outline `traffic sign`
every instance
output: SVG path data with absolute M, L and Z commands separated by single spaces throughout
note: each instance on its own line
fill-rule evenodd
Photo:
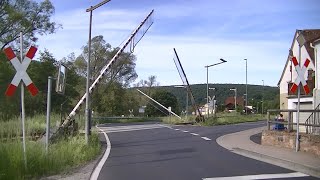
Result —
M 304 75 L 309 64 L 310 64 L 310 60 L 308 59 L 307 59 L 302 67 L 300 67 L 298 62 L 296 58 L 297 57 L 292 57 L 292 61 L 294 65 L 298 76 L 297 77 L 294 82 L 294 83 L 291 88 L 290 91 L 294 93 L 297 89 L 300 83 L 300 81 L 303 86 L 305 93 L 308 94 L 310 93 L 310 90 L 304 77 Z
M 17 71 L 11 83 L 8 87 L 5 93 L 7 97 L 8 96 L 12 96 L 15 92 L 21 80 L 23 81 L 23 82 L 27 87 L 30 93 L 34 96 L 38 93 L 38 89 L 37 88 L 32 81 L 26 71 L 29 65 L 37 50 L 37 48 L 33 46 L 31 46 L 21 63 L 13 51 L 10 47 L 4 49 L 4 51 L 7 57 L 16 70 Z

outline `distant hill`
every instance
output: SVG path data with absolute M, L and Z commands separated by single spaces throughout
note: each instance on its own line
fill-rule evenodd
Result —
M 248 85 L 248 100 L 249 98 L 248 105 L 257 106 L 261 102 L 263 98 L 265 109 L 270 108 L 279 108 L 279 91 L 278 87 L 265 86 L 257 85 Z M 211 97 L 215 94 L 218 106 L 222 105 L 227 97 L 234 96 L 234 91 L 229 90 L 232 88 L 237 88 L 237 97 L 244 96 L 245 92 L 245 84 L 209 84 L 209 87 L 216 89 L 214 90 L 209 90 L 209 94 Z M 207 93 L 206 89 L 208 84 L 195 84 L 190 86 L 191 87 L 196 103 L 202 105 L 206 103 L 206 97 Z M 186 103 L 186 92 L 185 88 L 179 88 L 172 86 L 158 86 L 152 88 L 158 89 L 162 89 L 172 93 L 176 96 L 181 106 L 181 107 L 185 107 Z M 191 105 L 190 99 L 188 104 Z

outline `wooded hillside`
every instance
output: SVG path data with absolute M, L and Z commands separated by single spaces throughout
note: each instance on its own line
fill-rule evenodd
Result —
M 259 106 L 259 109 L 261 109 L 261 102 L 263 99 L 264 112 L 266 112 L 266 109 L 279 109 L 279 88 L 275 87 L 256 85 L 248 85 L 248 105 L 255 106 L 253 107 Z M 243 97 L 245 93 L 245 84 L 209 84 L 209 88 L 215 88 L 215 90 L 209 90 L 209 96 L 216 95 L 217 104 L 220 108 L 224 102 L 227 97 L 234 97 L 234 91 L 229 90 L 232 88 L 237 88 L 237 97 Z M 197 104 L 202 105 L 206 103 L 206 97 L 207 93 L 206 89 L 208 84 L 195 84 L 190 86 Z M 185 88 L 179 88 L 172 86 L 159 86 L 153 88 L 158 88 L 163 89 L 175 95 L 180 103 L 180 107 L 185 108 L 186 104 L 186 92 Z M 189 106 L 191 106 L 191 102 L 189 98 Z

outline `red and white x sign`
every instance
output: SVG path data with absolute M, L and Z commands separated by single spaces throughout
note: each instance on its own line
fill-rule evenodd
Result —
M 294 93 L 298 87 L 300 83 L 301 82 L 303 86 L 304 90 L 306 94 L 309 94 L 310 90 L 304 77 L 304 75 L 308 66 L 310 62 L 309 58 L 308 60 L 307 58 L 304 64 L 304 66 L 300 67 L 298 62 L 295 56 L 294 58 L 293 56 L 292 61 L 294 65 L 298 76 L 297 77 L 295 81 L 290 90 L 290 91 Z
M 32 81 L 26 71 L 29 65 L 37 50 L 37 48 L 32 46 L 31 46 L 25 57 L 21 63 L 13 51 L 10 47 L 5 49 L 4 50 L 5 54 L 16 70 L 17 72 L 14 77 L 11 83 L 8 87 L 5 94 L 8 96 L 12 96 L 15 92 L 21 80 L 22 80 L 27 87 L 30 93 L 34 96 L 38 93 L 38 89 L 37 88 Z

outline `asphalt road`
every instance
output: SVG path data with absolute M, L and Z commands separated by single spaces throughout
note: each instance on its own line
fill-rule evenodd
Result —
M 149 179 L 156 180 L 194 180 L 208 178 L 229 177 L 255 175 L 267 175 L 260 178 L 264 179 L 270 179 L 269 174 L 285 174 L 297 173 L 290 170 L 235 154 L 223 148 L 216 143 L 216 139 L 221 136 L 227 134 L 258 127 L 265 125 L 263 121 L 262 122 L 248 123 L 234 125 L 208 127 L 190 126 L 192 125 L 165 127 L 160 125 L 149 123 L 125 124 L 120 125 L 109 124 L 100 126 L 108 135 L 111 142 L 111 152 L 98 177 L 99 180 L 145 180 Z M 306 177 L 295 177 L 289 179 L 315 179 L 307 175 Z M 281 178 L 285 180 L 290 178 Z

